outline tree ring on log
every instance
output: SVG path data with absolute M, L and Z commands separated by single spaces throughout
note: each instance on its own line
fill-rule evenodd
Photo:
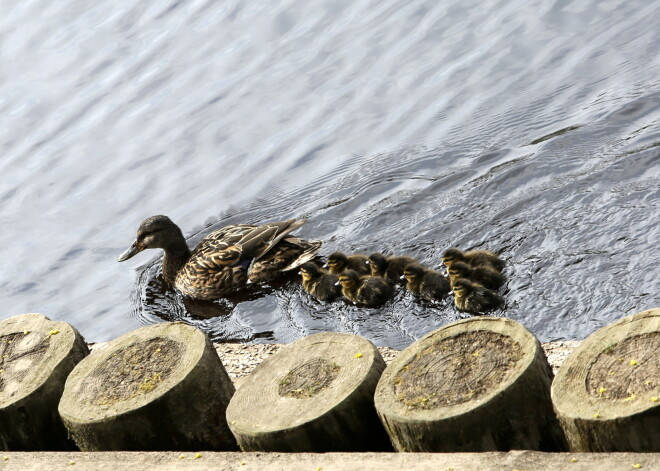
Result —
M 29 373 L 39 369 L 49 347 L 51 336 L 32 331 L 27 333 L 16 332 L 0 336 L 0 407 L 20 390 L 25 378 Z
M 297 398 L 308 397 L 313 397 L 332 383 L 338 375 L 340 368 L 336 363 L 332 363 L 322 358 L 315 358 L 295 367 L 279 382 L 278 395 Z
M 135 343 L 112 353 L 107 360 L 99 365 L 83 380 L 80 399 L 98 405 L 111 404 L 120 401 L 130 399 L 160 387 L 163 383 L 172 373 L 182 353 L 181 345 L 170 339 L 157 337 Z
M 442 406 L 446 407 L 474 400 L 480 400 L 511 375 L 515 365 L 522 357 L 520 344 L 510 337 L 494 332 L 484 331 L 478 332 L 472 331 L 441 339 L 418 352 L 394 376 L 395 393 L 400 402 L 411 409 L 431 409 Z
M 598 354 L 587 375 L 586 386 L 592 396 L 612 401 L 621 400 L 631 401 L 637 398 L 646 396 L 650 398 L 658 395 L 658 387 L 660 383 L 660 332 L 651 332 L 644 334 L 633 336 L 610 346 Z
M 628 316 L 595 332 L 581 343 L 567 359 L 559 370 L 552 386 L 552 397 L 555 410 L 568 439 L 571 450 L 583 452 L 618 451 L 660 451 L 660 309 L 656 308 Z

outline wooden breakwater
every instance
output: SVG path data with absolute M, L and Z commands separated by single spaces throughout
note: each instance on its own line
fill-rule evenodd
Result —
M 137 329 L 90 353 L 75 328 L 37 314 L 18 315 L 0 322 L 0 448 L 7 450 L 191 450 L 318 451 L 491 451 L 515 449 L 550 451 L 660 451 L 660 408 L 660 309 L 652 309 L 621 319 L 584 340 L 554 377 L 537 339 L 520 324 L 505 318 L 478 317 L 443 326 L 401 351 L 387 367 L 378 350 L 364 338 L 348 334 L 330 333 L 315 334 L 283 347 L 246 376 L 237 392 L 209 339 L 201 331 L 181 323 L 164 323 Z

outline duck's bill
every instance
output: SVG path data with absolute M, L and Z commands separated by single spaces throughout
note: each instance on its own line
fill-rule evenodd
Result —
M 142 249 L 137 247 L 137 241 L 134 241 L 132 245 L 116 259 L 118 260 L 116 261 L 120 262 L 124 261 L 132 257 L 138 253 L 142 251 Z

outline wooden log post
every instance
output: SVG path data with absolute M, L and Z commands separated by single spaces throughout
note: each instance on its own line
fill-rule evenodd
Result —
M 228 423 L 243 451 L 322 452 L 337 451 L 373 451 L 392 450 L 388 438 L 379 421 L 373 403 L 374 389 L 386 364 L 374 345 L 366 339 L 354 335 L 328 332 L 311 335 L 287 346 L 258 366 L 242 385 L 232 399 L 227 410 Z
M 52 321 L 41 314 L 29 313 L 8 318 L 0 322 L 0 450 L 33 451 L 76 450 L 75 444 L 68 437 L 57 410 L 58 404 L 68 375 L 77 363 L 89 353 L 86 343 L 80 334 L 67 323 Z
M 552 398 L 557 415 L 564 430 L 571 450 L 579 452 L 660 452 L 660 309 L 656 308 L 631 315 L 599 330 L 583 341 L 567 359 L 558 372 L 552 387 Z
M 198 329 L 181 323 L 163 323 L 141 328 L 117 338 L 98 351 L 93 352 L 73 370 L 67 381 L 59 407 L 63 421 L 79 448 L 84 451 L 111 450 L 235 450 L 237 446 L 227 426 L 225 417 L 226 407 L 234 391 L 233 385 L 209 338 Z
M 526 328 L 508 318 L 477 317 L 450 324 L 426 335 L 403 351 L 387 367 L 381 378 L 376 391 L 375 404 L 379 415 L 396 449 L 400 451 L 435 452 L 468 452 L 522 449 L 553 451 L 565 448 L 564 439 L 553 412 L 550 394 L 552 372 L 539 342 Z

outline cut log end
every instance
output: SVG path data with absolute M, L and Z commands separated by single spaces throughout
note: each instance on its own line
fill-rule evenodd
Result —
M 653 309 L 629 316 L 594 333 L 579 346 L 560 368 L 552 388 L 553 403 L 561 424 L 566 434 L 571 450 L 580 452 L 617 451 L 660 452 L 660 363 L 660 309 Z
M 229 424 L 243 451 L 357 451 L 390 449 L 387 437 L 378 420 L 373 404 L 373 393 L 385 364 L 377 349 L 366 339 L 348 334 L 324 333 L 309 336 L 286 347 L 260 365 L 245 381 L 230 403 L 227 412 Z
M 11 450 L 70 450 L 76 447 L 68 437 L 57 411 L 58 403 L 68 375 L 77 363 L 90 353 L 82 336 L 71 326 L 63 322 L 55 322 L 40 314 L 31 313 L 12 317 L 0 322 L 0 424 L 0 449 Z
M 396 448 L 401 451 L 485 451 L 518 448 L 555 450 L 563 448 L 563 438 L 553 415 L 549 395 L 551 372 L 539 343 L 531 333 L 515 322 L 507 319 L 481 317 L 458 322 L 439 329 L 427 335 L 403 351 L 386 369 L 376 390 L 376 408 Z
M 209 339 L 201 331 L 181 323 L 165 323 L 142 328 L 114 340 L 102 350 L 93 353 L 72 372 L 61 400 L 59 410 L 65 424 L 79 447 L 85 451 L 106 450 L 127 450 L 206 449 L 221 450 L 234 449 L 236 445 L 224 418 L 226 407 L 233 392 L 233 386 Z

